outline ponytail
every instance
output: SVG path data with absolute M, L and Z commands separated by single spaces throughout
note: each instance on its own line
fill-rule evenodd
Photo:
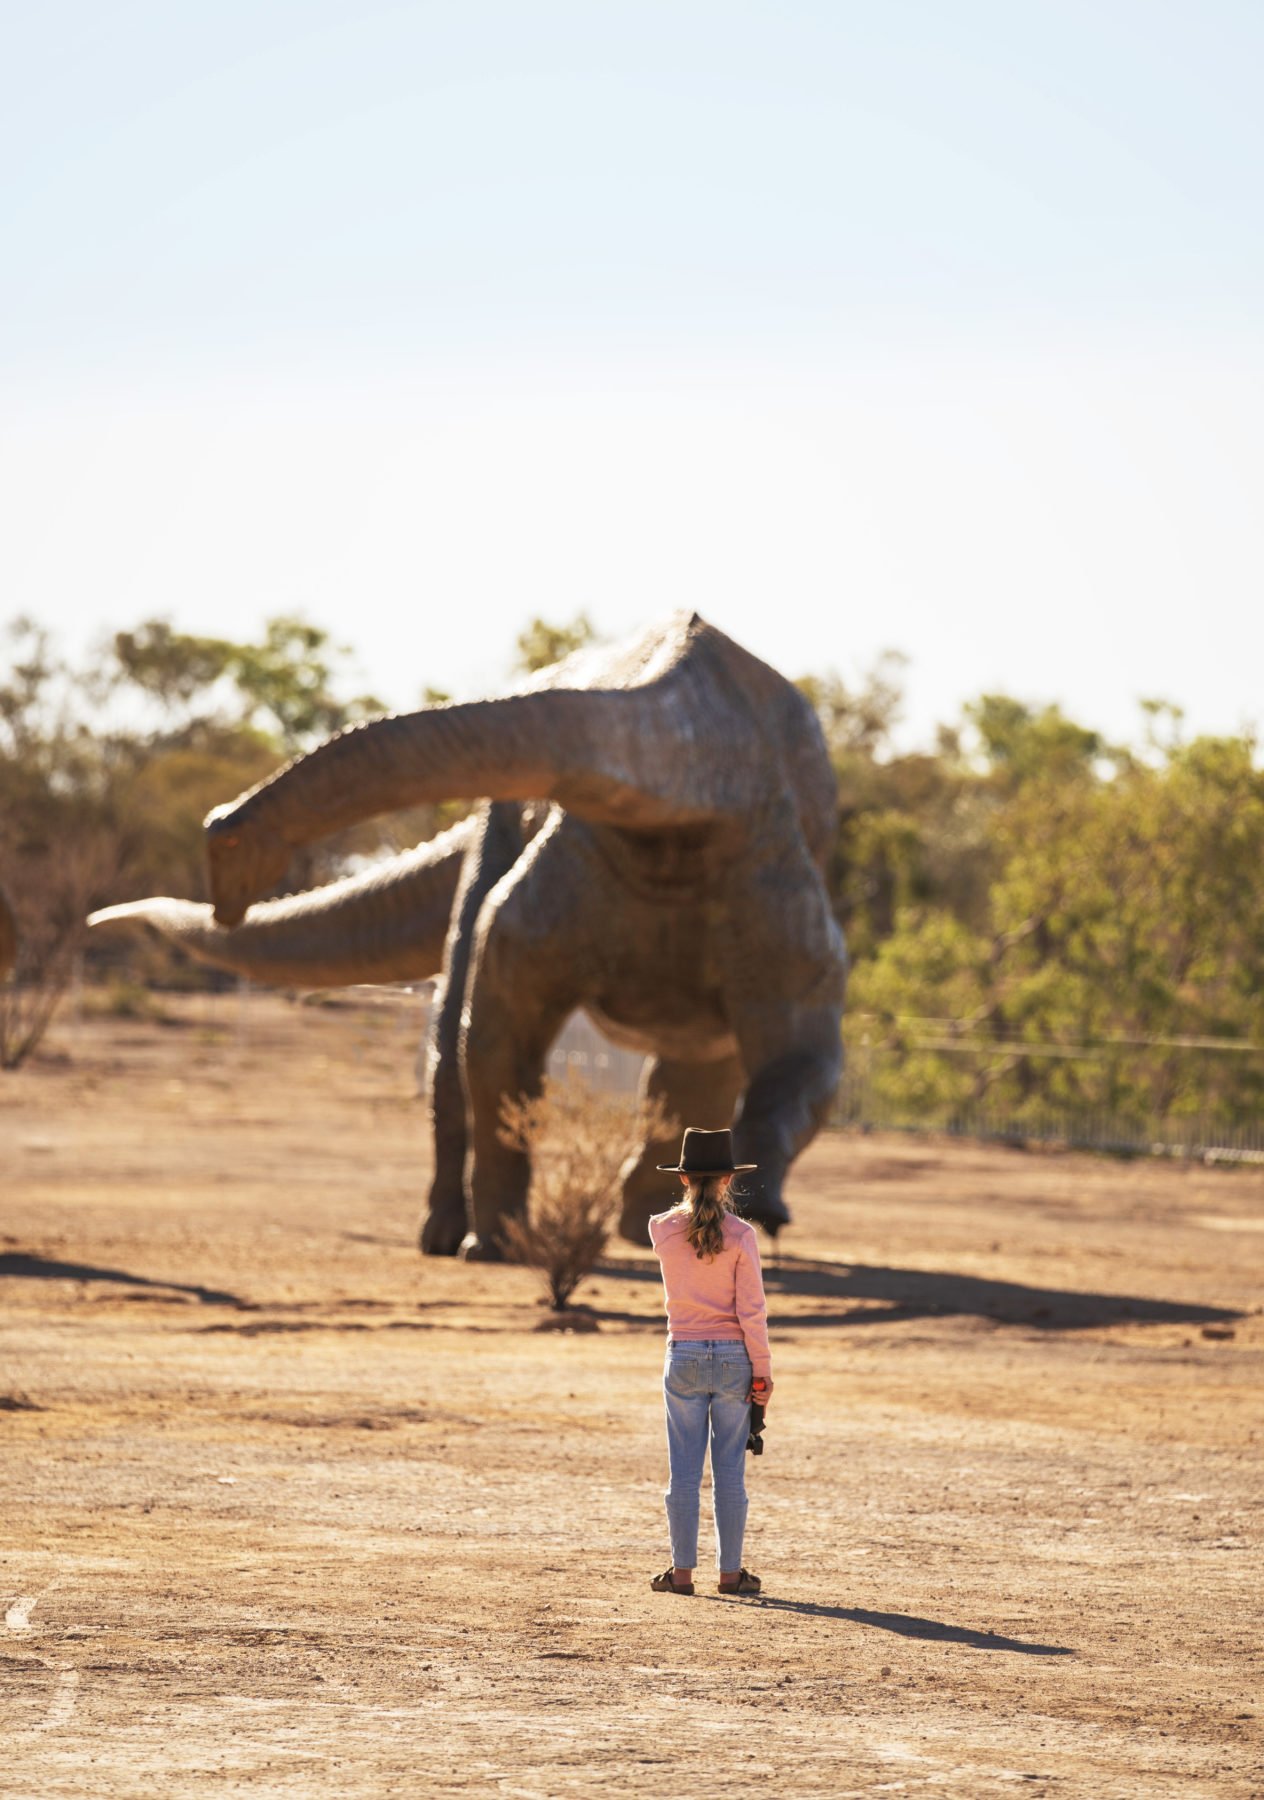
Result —
M 686 1199 L 681 1203 L 688 1216 L 686 1235 L 698 1258 L 712 1260 L 723 1250 L 723 1218 L 731 1209 L 727 1193 L 722 1187 L 720 1177 L 695 1177 L 690 1179 Z

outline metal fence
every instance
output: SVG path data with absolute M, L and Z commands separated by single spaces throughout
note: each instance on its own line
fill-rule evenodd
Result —
M 605 1038 L 583 1013 L 571 1015 L 549 1054 L 549 1073 L 555 1076 L 580 1075 L 602 1092 L 634 1094 L 638 1088 L 645 1059 L 641 1054 L 615 1045 Z
M 1264 1163 L 1264 1120 L 1226 1124 L 1207 1116 L 1127 1117 L 1108 1111 L 1023 1110 L 1022 1114 L 984 1106 L 966 1107 L 947 1114 L 921 1115 L 906 1107 L 892 1106 L 875 1081 L 875 1055 L 870 1051 L 849 1061 L 827 1123 L 835 1128 L 943 1134 L 1004 1143 L 1047 1143 L 1117 1155 L 1163 1155 L 1196 1157 L 1208 1162 Z M 642 1057 L 609 1044 L 583 1014 L 569 1019 L 550 1056 L 551 1073 L 579 1073 L 607 1092 L 635 1092 L 641 1074 Z
M 829 1117 L 831 1127 L 946 1134 L 971 1139 L 1015 1144 L 1044 1143 L 1114 1155 L 1162 1155 L 1195 1158 L 1211 1163 L 1264 1163 L 1264 1119 L 1226 1122 L 1206 1113 L 1162 1116 L 1128 1115 L 1107 1109 L 1026 1108 L 1009 1110 L 982 1103 L 927 1114 L 894 1102 L 883 1092 L 879 1058 L 896 1056 L 897 1052 L 875 1052 L 867 1048 L 849 1060 Z

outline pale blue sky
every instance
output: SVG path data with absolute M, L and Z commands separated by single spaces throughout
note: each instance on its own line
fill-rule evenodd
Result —
M 28 610 L 78 638 L 164 610 L 186 627 L 250 632 L 269 612 L 298 606 L 359 648 L 366 680 L 402 706 L 427 682 L 475 692 L 503 676 L 514 633 L 532 611 L 563 618 L 582 605 L 610 632 L 688 604 L 787 669 L 860 669 L 887 645 L 908 652 L 911 738 L 986 686 L 1052 700 L 1116 733 L 1129 729 L 1140 693 L 1186 702 L 1195 726 L 1225 730 L 1261 713 L 1264 425 L 1262 208 L 1264 12 L 1258 5 L 954 0 L 775 5 L 467 0 L 385 6 L 317 0 L 5 5 L 0 82 L 0 482 L 8 516 L 0 542 L 4 611 Z

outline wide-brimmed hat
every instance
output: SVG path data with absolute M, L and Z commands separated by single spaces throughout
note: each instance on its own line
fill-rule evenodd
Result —
M 733 1158 L 732 1132 L 728 1129 L 714 1130 L 685 1128 L 678 1164 L 657 1166 L 661 1172 L 674 1172 L 701 1177 L 709 1177 L 743 1172 L 755 1169 L 757 1164 L 736 1164 Z

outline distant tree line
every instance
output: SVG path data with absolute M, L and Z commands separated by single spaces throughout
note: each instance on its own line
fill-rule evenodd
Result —
M 1050 706 L 985 693 L 940 733 L 932 751 L 897 749 L 903 659 L 889 653 L 859 683 L 814 673 L 799 683 L 817 714 L 838 779 L 839 808 L 827 879 L 854 960 L 845 1030 L 853 1059 L 869 1058 L 885 1097 L 930 1120 L 985 1103 L 1008 1112 L 1100 1109 L 1143 1118 L 1194 1114 L 1227 1121 L 1259 1117 L 1264 1094 L 1264 884 L 1264 777 L 1252 735 L 1183 738 L 1179 708 L 1144 702 L 1135 744 L 1114 744 Z M 146 893 L 204 896 L 201 820 L 207 811 L 338 729 L 383 709 L 372 695 L 353 692 L 350 652 L 300 617 L 279 616 L 251 644 L 181 633 L 159 618 L 116 634 L 87 667 L 72 667 L 30 620 L 11 624 L 0 669 L 0 880 L 16 923 L 16 968 L 4 988 L 10 1016 L 23 996 L 63 980 L 91 908 Z M 463 807 L 425 807 L 339 835 L 289 871 L 293 888 L 327 879 L 353 857 L 376 855 L 434 834 Z M 593 639 L 583 614 L 566 625 L 532 619 L 516 642 L 519 669 L 537 670 Z M 156 945 L 140 954 L 146 979 L 192 985 L 216 978 Z M 120 954 L 115 945 L 91 945 L 94 959 Z M 448 696 L 425 689 L 418 703 L 441 704 Z M 8 1018 L 10 1048 L 25 1026 Z M 8 1056 L 0 1007 L 0 1062 Z

